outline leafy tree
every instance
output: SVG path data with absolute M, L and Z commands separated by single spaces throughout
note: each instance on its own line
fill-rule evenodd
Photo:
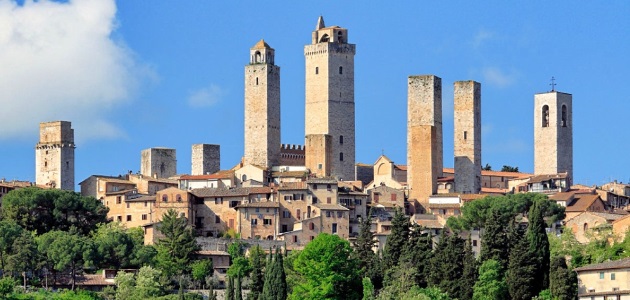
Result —
M 500 263 L 492 258 L 483 262 L 479 269 L 479 277 L 473 288 L 474 291 L 473 296 L 473 300 L 498 300 L 509 299 L 509 296 L 506 284 L 502 276 L 502 267 Z
M 502 170 L 501 168 L 501 172 L 519 172 L 519 168 L 518 167 L 514 167 L 507 165 L 503 165 Z
M 199 283 L 203 283 L 207 277 L 212 274 L 214 270 L 213 268 L 213 264 L 212 260 L 206 259 L 202 259 L 194 262 L 191 265 L 192 278 L 195 280 L 197 286 L 199 286 Z
M 149 266 L 145 266 L 140 268 L 136 277 L 136 281 L 134 294 L 136 294 L 139 299 L 150 299 L 164 294 L 164 288 L 162 284 L 160 284 L 161 280 L 160 279 L 162 272 Z
M 490 171 L 492 170 L 492 166 L 487 163 L 486 164 L 486 165 L 481 169 L 486 171 Z
M 515 300 L 529 300 L 540 292 L 540 290 L 535 290 L 535 286 L 539 286 L 536 272 L 539 262 L 534 253 L 531 252 L 528 241 L 521 229 L 516 226 L 512 226 L 513 230 L 510 234 L 514 246 L 511 248 L 508 267 L 506 274 L 506 281 L 511 298 Z
M 576 298 L 578 289 L 577 284 L 577 274 L 568 268 L 565 257 L 557 256 L 551 260 L 550 267 L 550 286 L 549 290 L 552 295 L 559 300 L 572 300 Z
M 51 231 L 39 237 L 38 242 L 38 248 L 41 253 L 45 255 L 49 262 L 51 262 L 56 271 L 61 271 L 70 270 L 72 279 L 72 289 L 74 290 L 76 279 L 76 273 L 81 270 L 84 266 L 88 266 L 92 263 L 91 258 L 94 252 L 92 242 L 86 238 L 75 233 L 63 231 Z
M 134 245 L 132 257 L 130 261 L 131 265 L 136 267 L 140 267 L 148 265 L 155 265 L 154 262 L 157 255 L 157 251 L 154 245 L 144 245 L 144 230 L 140 227 L 136 227 L 127 229 L 127 233 L 132 240 Z
M 22 234 L 23 228 L 13 221 L 7 220 L 1 220 L 0 223 L 0 269 L 5 270 L 6 261 L 8 257 L 12 251 L 12 247 L 15 240 L 17 238 Z
M 225 290 L 225 300 L 235 300 L 234 281 L 234 280 L 233 276 L 229 276 L 228 274 L 227 279 L 227 286 Z
M 13 254 L 8 259 L 7 270 L 17 273 L 21 273 L 23 277 L 23 286 L 26 290 L 27 280 L 27 273 L 35 270 L 40 259 L 39 253 L 37 249 L 37 244 L 32 234 L 26 231 L 23 231 L 15 240 L 13 244 Z
M 531 286 L 536 291 L 536 295 L 541 291 L 548 288 L 549 284 L 549 274 L 550 258 L 549 243 L 546 231 L 546 224 L 543 218 L 543 212 L 540 206 L 539 202 L 534 202 L 530 209 L 528 216 L 529 218 L 529 223 L 526 235 L 529 245 L 530 252 L 535 255 L 536 259 L 540 262 L 536 266 L 536 278 L 540 279 L 535 286 Z
M 52 189 L 42 189 L 34 187 L 13 190 L 3 197 L 2 210 L 2 219 L 15 222 L 28 231 L 34 231 L 41 234 L 54 230 L 60 230 L 67 231 L 74 227 L 83 235 L 87 235 L 96 228 L 97 224 L 106 222 L 108 209 L 99 201 L 93 197 L 85 197 L 76 192 Z
M 491 217 L 486 219 L 485 225 L 483 228 L 482 241 L 480 255 L 480 261 L 486 261 L 491 259 L 498 262 L 501 268 L 500 269 L 501 275 L 507 267 L 509 260 L 509 248 L 507 228 L 512 219 L 511 215 L 504 216 L 498 210 L 490 208 Z
M 119 222 L 113 222 L 98 225 L 97 229 L 93 232 L 92 236 L 99 259 L 99 264 L 101 267 L 114 269 L 127 268 L 131 266 L 131 260 L 133 259 L 134 249 L 135 245 L 132 236 L 129 235 L 124 227 Z
M 116 287 L 116 299 L 132 299 L 134 295 L 135 285 L 135 277 L 133 273 L 127 273 L 123 271 L 119 271 L 116 276 L 114 280 Z
M 242 279 L 240 277 L 236 277 L 235 279 L 234 296 L 234 300 L 242 300 L 242 289 L 241 284 Z
M 415 287 L 415 280 L 417 277 L 417 270 L 414 265 L 414 263 L 403 258 L 396 267 L 390 268 L 390 281 L 379 293 L 379 299 L 392 299 L 390 300 L 400 299 L 406 292 Z
M 429 286 L 434 286 L 445 292 L 454 298 L 462 299 L 463 290 L 461 280 L 463 276 L 464 262 L 464 253 L 465 241 L 454 234 L 447 235 L 442 234 L 430 262 L 429 267 L 428 278 Z
M 301 278 L 300 282 L 294 287 L 291 295 L 291 299 L 357 299 L 361 298 L 361 277 L 359 276 L 358 261 L 352 257 L 352 249 L 349 243 L 336 235 L 322 233 L 309 243 L 294 261 L 294 268 Z
M 264 279 L 265 275 L 263 271 L 265 267 L 264 264 L 266 255 L 263 249 L 258 245 L 256 245 L 250 249 L 249 254 L 249 258 L 252 271 L 250 277 L 251 281 L 250 288 L 250 292 L 247 298 L 250 300 L 257 300 L 263 291 L 264 283 Z
M 432 238 L 430 234 L 422 232 L 422 227 L 414 223 L 409 234 L 409 238 L 405 244 L 400 260 L 400 265 L 407 265 L 414 269 L 414 276 L 413 281 L 417 287 L 423 288 L 427 287 L 427 283 L 426 278 L 427 274 L 426 265 L 427 267 L 432 256 Z M 398 280 L 396 277 L 394 280 Z
M 15 279 L 9 276 L 5 276 L 0 279 L 0 296 L 5 299 L 7 295 L 11 294 L 14 290 L 17 283 Z
M 375 294 L 374 286 L 371 281 L 369 277 L 364 277 L 362 280 L 363 292 L 363 296 L 362 300 L 375 300 L 374 294 Z
M 157 254 L 156 259 L 157 265 L 168 277 L 176 274 L 182 274 L 186 269 L 195 252 L 199 250 L 199 247 L 195 240 L 192 227 L 188 224 L 186 218 L 177 216 L 177 212 L 171 208 L 163 215 L 162 220 L 157 229 L 162 233 L 163 237 L 156 242 Z
M 404 215 L 403 211 L 399 208 L 397 208 L 394 216 L 391 222 L 392 224 L 392 229 L 390 234 L 387 238 L 383 254 L 384 265 L 389 269 L 384 270 L 385 272 L 385 286 L 390 282 L 391 278 L 390 274 L 391 268 L 397 266 L 405 244 L 406 244 L 409 238 L 410 226 L 410 222 L 408 216 Z

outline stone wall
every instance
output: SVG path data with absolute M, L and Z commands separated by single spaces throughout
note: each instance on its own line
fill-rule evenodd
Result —
M 177 169 L 176 150 L 168 148 L 150 148 L 141 151 L 141 175 L 157 178 L 167 178 L 176 175 Z
M 306 136 L 305 155 L 305 166 L 310 169 L 311 173 L 319 177 L 325 177 L 330 176 L 331 166 L 332 142 L 331 136 L 326 134 L 311 134 Z
M 454 140 L 455 170 L 455 191 L 459 193 L 479 193 L 481 188 L 481 87 L 480 83 L 473 81 L 459 81 L 454 83 Z
M 220 145 L 210 144 L 192 144 L 192 157 L 191 175 L 198 175 L 211 174 L 216 172 L 220 170 Z
M 534 123 L 534 171 L 535 175 L 552 174 L 567 172 L 571 182 L 573 178 L 573 150 L 572 127 L 572 95 L 554 91 L 554 92 L 535 94 Z M 566 106 L 566 112 L 563 119 L 562 107 Z

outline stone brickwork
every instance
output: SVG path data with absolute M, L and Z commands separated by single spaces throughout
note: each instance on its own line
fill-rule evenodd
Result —
M 305 166 L 312 172 L 310 173 L 320 177 L 327 177 L 331 175 L 330 170 L 331 172 L 332 139 L 330 135 L 324 134 L 312 134 L 306 135 Z
M 71 127 L 71 122 L 66 121 L 40 122 L 40 136 L 39 141 L 36 146 L 36 184 L 65 190 L 75 191 L 74 170 L 74 152 L 75 148 L 74 137 L 74 131 Z
M 356 50 L 354 44 L 348 44 L 348 30 L 337 26 L 325 27 L 321 16 L 316 29 L 313 33 L 312 44 L 305 46 L 305 102 L 305 135 L 331 135 L 331 145 L 330 175 L 347 180 L 354 180 L 355 148 L 355 113 L 354 90 L 354 57 Z M 321 154 L 329 151 L 316 151 Z M 309 160 L 307 156 L 307 166 Z
M 302 145 L 296 145 L 282 144 L 280 151 L 280 160 L 279 165 L 284 166 L 305 166 L 305 147 Z
M 251 164 L 267 168 L 278 164 L 280 160 L 280 146 L 281 142 L 280 125 L 280 67 L 274 65 L 274 50 L 261 39 L 250 51 L 250 64 L 245 67 L 245 122 L 244 143 L 245 149 L 244 164 Z
M 407 180 L 410 190 L 410 198 L 415 199 L 422 203 L 428 203 L 428 198 L 437 192 L 437 179 L 442 176 L 443 162 L 442 119 L 442 91 L 441 78 L 433 75 L 425 75 L 423 76 L 409 76 L 408 81 L 408 99 L 407 160 L 408 165 Z
M 455 162 L 454 166 L 455 172 L 455 191 L 459 193 L 479 193 L 481 189 L 481 87 L 480 83 L 473 81 L 459 81 L 454 83 L 454 148 Z
M 573 150 L 572 127 L 572 95 L 555 91 L 535 95 L 534 122 L 534 171 L 535 175 L 552 174 L 567 172 L 571 183 L 573 178 Z
M 159 148 L 150 148 L 141 151 L 141 175 L 157 178 L 167 178 L 176 175 L 177 169 L 176 150 L 174 149 L 157 147 Z
M 216 172 L 220 170 L 220 145 L 210 144 L 192 144 L 192 157 L 191 175 L 198 175 L 211 174 Z

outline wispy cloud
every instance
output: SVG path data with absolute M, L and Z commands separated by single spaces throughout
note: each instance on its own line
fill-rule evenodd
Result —
M 483 43 L 493 38 L 495 34 L 491 32 L 484 29 L 479 29 L 473 38 L 472 43 L 473 48 L 478 48 L 483 45 Z
M 199 89 L 190 93 L 188 100 L 189 105 L 193 107 L 209 107 L 214 105 L 221 101 L 226 95 L 226 91 L 217 85 L 211 84 L 210 86 Z
M 494 67 L 487 67 L 482 69 L 482 73 L 484 80 L 486 83 L 500 87 L 506 87 L 512 85 L 515 81 L 517 77 L 517 72 L 513 71 L 509 72 L 506 72 L 498 68 Z
M 0 80 L 0 119 L 5 124 L 0 131 L 0 140 L 35 133 L 39 122 L 58 120 L 72 121 L 79 141 L 82 137 L 103 138 L 116 138 L 124 136 L 124 132 L 108 119 L 114 108 L 128 102 L 137 87 L 146 69 L 136 62 L 131 51 L 111 37 L 116 25 L 116 5 L 114 0 L 90 0 L 61 2 L 25 0 L 22 5 L 12 1 L 0 1 Z

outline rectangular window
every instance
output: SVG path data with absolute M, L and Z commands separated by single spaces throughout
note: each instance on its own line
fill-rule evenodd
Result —
M 130 208 L 130 203 L 127 202 L 126 204 L 126 208 Z
M 122 216 L 117 216 L 117 220 L 118 222 L 122 222 Z
M 264 219 L 263 222 L 264 225 L 272 225 L 272 219 Z
M 237 206 L 238 205 L 238 201 L 230 201 L 229 206 L 231 208 L 233 208 Z
M 293 200 L 293 195 L 285 195 L 284 198 L 285 202 L 287 200 Z
M 343 218 L 343 212 L 339 211 L 338 213 L 337 211 L 337 218 Z
M 326 211 L 326 217 L 330 218 L 331 216 L 331 212 L 330 211 Z
M 337 233 L 337 223 L 333 223 L 332 226 L 332 232 L 333 234 Z
M 256 226 L 257 224 L 258 219 L 256 218 L 252 218 L 251 220 L 251 224 L 252 226 Z
M 329 183 L 327 186 L 327 191 L 331 191 L 332 189 L 332 187 Z
M 465 141 L 467 138 L 467 131 L 464 131 L 463 137 Z
M 339 68 L 339 74 L 343 74 L 343 68 L 341 65 Z
M 315 69 L 315 74 L 317 75 L 319 70 L 317 66 Z
M 122 200 L 121 196 L 117 196 L 116 200 L 116 204 L 121 204 Z
M 374 193 L 373 196 L 374 202 L 377 203 L 379 202 L 379 195 L 378 193 Z
M 472 246 L 475 247 L 477 246 L 477 240 L 472 240 Z
M 219 197 L 215 198 L 215 204 L 218 205 L 223 203 L 222 197 Z
M 147 220 L 147 214 L 142 214 L 141 219 L 143 220 Z
M 146 201 L 144 201 L 144 206 L 147 207 L 148 206 L 148 202 Z
M 301 220 L 301 218 L 300 209 L 297 209 L 296 212 L 296 216 L 297 220 Z
M 288 225 L 282 225 L 281 232 L 287 232 L 288 230 Z
M 296 243 L 298 242 L 298 237 L 294 235 L 293 238 L 293 242 Z
M 128 222 L 132 221 L 132 216 L 131 215 L 127 215 L 126 217 L 126 221 Z
M 355 199 L 354 201 L 355 205 L 362 205 L 362 200 L 360 199 Z
M 396 201 L 397 199 L 397 195 L 394 193 L 392 193 L 391 196 L 391 201 Z
M 327 204 L 331 204 L 331 197 L 327 197 Z
M 217 223 L 217 224 L 221 222 L 220 217 L 217 215 L 215 215 L 215 223 Z
M 313 197 L 312 199 L 312 203 L 315 204 L 319 201 L 318 200 L 317 197 Z
M 599 274 L 599 278 L 602 279 L 604 279 L 604 272 L 600 272 Z
M 283 213 L 283 218 L 290 218 L 291 216 L 291 215 L 290 211 L 286 210 L 284 210 Z
M 616 278 L 615 273 L 611 273 L 611 280 L 615 280 Z

